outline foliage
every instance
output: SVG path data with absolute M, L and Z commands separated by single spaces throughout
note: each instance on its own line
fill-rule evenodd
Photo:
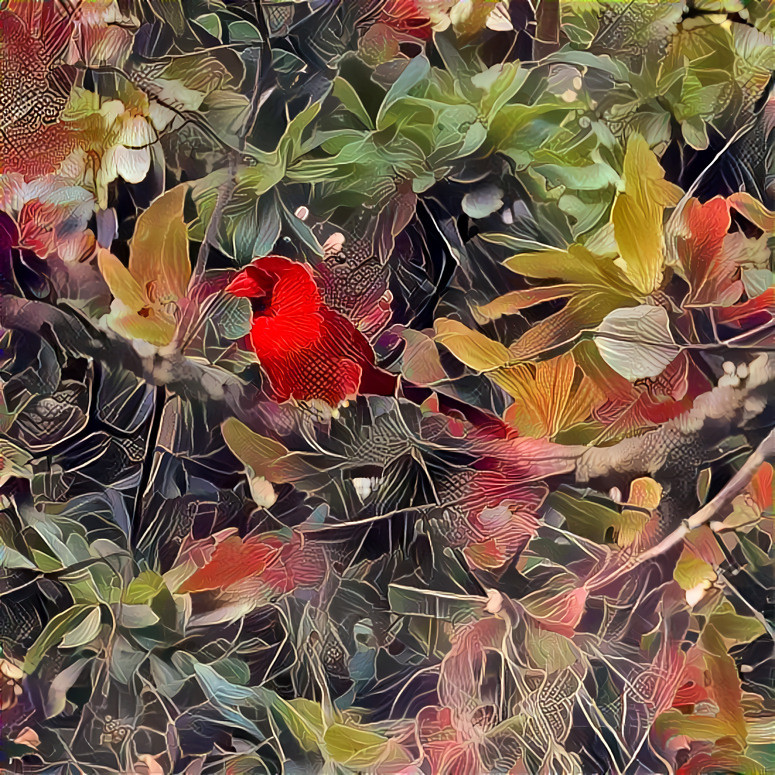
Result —
M 773 346 L 775 193 L 772 162 L 775 7 L 767 0 L 707 0 L 644 2 L 457 0 L 97 0 L 75 5 L 46 0 L 0 2 L 0 292 L 0 683 L 4 765 L 16 773 L 382 773 L 386 774 L 764 772 L 775 770 L 773 658 L 773 467 L 766 461 L 738 487 L 736 474 L 772 425 L 772 380 L 760 379 Z M 674 531 L 705 505 L 712 513 L 685 536 Z M 586 477 L 586 460 L 614 452 L 609 468 Z

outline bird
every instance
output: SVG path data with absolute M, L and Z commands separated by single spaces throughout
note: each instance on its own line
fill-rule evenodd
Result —
M 252 307 L 251 329 L 247 339 L 268 378 L 274 399 L 279 402 L 294 399 L 301 402 L 318 400 L 335 407 L 360 393 L 379 395 L 393 395 L 396 388 L 396 376 L 376 366 L 374 352 L 364 335 L 344 316 L 326 305 L 309 266 L 282 256 L 271 255 L 256 259 L 236 275 L 224 289 L 231 295 L 250 299 Z

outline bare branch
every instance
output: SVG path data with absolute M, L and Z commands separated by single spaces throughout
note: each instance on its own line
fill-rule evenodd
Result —
M 259 391 L 253 386 L 221 368 L 211 366 L 203 361 L 186 357 L 175 351 L 144 354 L 130 341 L 108 330 L 99 329 L 75 312 L 40 301 L 28 300 L 10 295 L 1 295 L 0 300 L 0 327 L 7 329 L 34 334 L 58 343 L 67 352 L 92 358 L 101 363 L 118 365 L 150 384 L 164 387 L 188 400 L 201 401 L 219 408 L 223 416 L 234 416 L 252 427 L 273 427 L 285 413 L 281 407 L 261 399 Z
M 725 516 L 724 512 L 751 481 L 758 470 L 764 463 L 775 459 L 775 430 L 772 430 L 764 439 L 739 470 L 714 498 L 655 546 L 637 556 L 637 564 L 647 561 L 664 553 L 681 542 L 691 531 L 707 523 L 715 517 Z
M 737 387 L 719 386 L 699 396 L 690 410 L 654 430 L 607 447 L 580 448 L 575 474 L 577 483 L 586 483 L 618 475 L 627 477 L 650 476 L 669 479 L 671 466 L 676 466 L 679 455 L 684 464 L 704 465 L 724 440 L 741 432 L 751 420 L 759 416 L 771 400 L 775 373 L 775 358 L 771 355 L 759 355 L 750 365 L 748 378 Z
M 739 433 L 771 403 L 775 392 L 775 355 L 761 355 L 750 364 L 748 378 L 737 387 L 721 386 L 699 396 L 691 410 L 657 429 L 607 447 L 556 446 L 557 460 L 567 463 L 557 469 L 561 474 L 571 470 L 577 483 L 607 482 L 615 479 L 627 482 L 641 476 L 651 476 L 669 487 L 681 482 L 693 485 L 697 471 L 716 455 L 719 445 L 730 436 Z M 183 355 L 170 348 L 147 355 L 138 350 L 132 342 L 110 331 L 99 329 L 75 312 L 43 302 L 4 295 L 0 297 L 0 326 L 56 340 L 67 351 L 90 357 L 107 364 L 118 364 L 151 384 L 163 386 L 187 400 L 202 401 L 218 408 L 223 417 L 234 416 L 255 429 L 287 428 L 294 423 L 291 409 L 262 399 L 256 387 L 222 369 Z M 745 475 L 769 455 L 769 448 L 766 444 L 746 465 L 739 476 Z M 744 486 L 745 481 L 737 477 L 728 486 Z M 706 519 L 707 510 L 701 510 L 694 518 Z M 713 500 L 713 509 L 719 510 L 724 502 Z M 775 448 L 775 439 L 767 442 Z

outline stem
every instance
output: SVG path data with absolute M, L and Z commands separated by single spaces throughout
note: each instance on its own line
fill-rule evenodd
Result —
M 750 482 L 762 464 L 775 459 L 775 430 L 772 430 L 752 453 L 740 469 L 715 497 L 654 546 L 636 555 L 627 557 L 611 571 L 595 574 L 587 585 L 589 590 L 602 588 L 646 562 L 656 558 L 680 544 L 689 533 L 723 513 Z
M 154 462 L 155 454 L 161 423 L 161 419 L 166 401 L 166 388 L 157 385 L 152 417 L 145 448 L 140 480 L 138 486 L 134 502 L 132 518 L 129 527 L 132 533 L 135 526 L 139 525 L 142 520 L 144 494 L 148 487 Z
M 744 489 L 749 484 L 761 465 L 775 458 L 775 430 L 772 430 L 749 457 L 741 468 L 715 497 L 655 546 L 634 558 L 638 564 L 647 561 L 664 553 L 682 541 L 688 533 L 710 521 L 714 517 L 721 514 Z
M 560 20 L 560 5 L 559 0 L 539 0 L 535 11 L 536 21 L 536 36 L 533 43 L 533 56 L 537 61 L 559 49 Z

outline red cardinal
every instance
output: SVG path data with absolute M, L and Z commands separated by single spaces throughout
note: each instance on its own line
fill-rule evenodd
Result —
M 268 377 L 277 400 L 283 401 L 292 397 L 298 400 L 320 399 L 334 406 L 359 392 L 386 395 L 394 393 L 396 377 L 375 366 L 374 354 L 368 342 L 349 320 L 325 305 L 309 269 L 306 265 L 278 256 L 268 256 L 254 261 L 234 278 L 225 290 L 231 294 L 251 299 L 254 312 L 250 337 L 250 343 Z

